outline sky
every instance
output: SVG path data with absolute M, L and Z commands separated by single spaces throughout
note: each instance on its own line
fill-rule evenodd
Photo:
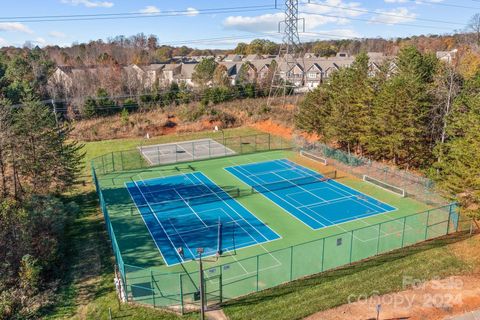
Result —
M 239 42 L 248 42 L 255 38 L 264 38 L 279 42 L 281 38 L 278 32 L 278 22 L 284 19 L 283 8 L 285 0 L 277 0 L 278 5 L 275 9 L 275 0 L 233 0 L 227 1 L 213 0 L 89 0 L 2 0 L 0 15 L 0 46 L 22 46 L 27 42 L 38 46 L 53 45 L 68 46 L 72 44 L 110 38 L 120 35 L 128 36 L 140 33 L 157 35 L 161 44 L 184 45 L 197 48 L 233 48 Z M 375 37 L 392 38 L 426 34 L 446 34 L 465 28 L 471 16 L 480 11 L 480 1 L 476 0 L 327 0 L 300 0 L 300 34 L 302 41 L 321 39 L 337 39 Z M 58 21 L 59 18 L 47 18 L 42 16 L 100 15 L 102 19 L 92 20 Z M 115 14 L 126 14 L 129 19 L 103 19 L 107 17 L 120 17 Z M 35 19 L 42 21 L 31 21 L 33 17 L 43 17 Z

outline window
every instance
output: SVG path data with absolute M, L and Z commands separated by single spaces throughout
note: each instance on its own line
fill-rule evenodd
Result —
M 316 79 L 317 78 L 317 74 L 313 72 L 309 72 L 311 73 L 308 73 L 308 78 L 312 79 Z

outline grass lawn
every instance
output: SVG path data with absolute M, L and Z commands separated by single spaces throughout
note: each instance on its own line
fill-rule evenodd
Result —
M 463 256 L 456 255 L 453 247 L 472 240 L 461 237 L 450 237 L 446 239 L 437 240 L 377 257 L 372 260 L 306 279 L 299 280 L 277 288 L 260 292 L 241 299 L 228 302 L 224 310 L 231 319 L 298 319 L 318 311 L 346 303 L 350 294 L 364 294 L 385 293 L 401 289 L 403 275 L 424 279 L 429 279 L 435 276 L 444 276 L 469 272 L 472 268 L 472 263 Z M 77 190 L 71 197 L 81 205 L 81 213 L 69 228 L 67 236 L 69 250 L 66 259 L 71 262 L 66 266 L 58 301 L 52 308 L 44 311 L 44 319 L 108 319 L 108 309 L 112 309 L 114 318 L 131 319 L 179 319 L 180 317 L 166 312 L 145 307 L 118 304 L 113 283 L 113 259 L 109 242 L 102 216 L 98 207 L 98 202 L 89 177 L 89 163 L 91 159 L 108 152 L 131 149 L 141 144 L 144 139 L 126 139 L 85 143 L 84 149 L 86 153 L 84 174 L 87 182 L 86 186 Z M 149 140 L 149 144 L 201 138 L 209 136 L 211 132 L 177 136 L 163 136 Z M 257 133 L 254 129 L 241 128 L 226 131 L 226 136 L 245 135 Z M 194 313 L 181 319 L 199 318 Z

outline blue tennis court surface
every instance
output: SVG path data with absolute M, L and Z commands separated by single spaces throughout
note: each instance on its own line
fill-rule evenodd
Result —
M 356 190 L 346 186 L 334 180 L 327 178 L 316 172 L 285 159 L 269 161 L 237 166 L 225 168 L 231 173 L 298 219 L 313 229 L 317 229 L 379 214 L 396 210 L 396 208 L 381 202 Z
M 281 238 L 277 234 L 202 173 L 198 172 L 154 179 L 128 182 L 126 186 L 142 217 L 166 264 L 172 265 L 197 258 L 196 248 L 204 248 L 203 256 L 209 256 L 224 252 L 264 243 Z M 178 252 L 178 248 L 183 248 L 183 254 Z

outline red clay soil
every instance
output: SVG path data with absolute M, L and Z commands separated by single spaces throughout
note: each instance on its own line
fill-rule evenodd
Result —
M 293 124 L 291 128 L 281 124 L 276 123 L 269 119 L 264 121 L 253 124 L 253 127 L 261 131 L 269 133 L 289 139 L 293 138 L 294 135 L 298 135 L 301 136 L 310 142 L 314 142 L 319 140 L 318 135 L 314 134 L 308 134 L 304 132 L 300 132 L 293 130 Z
M 376 309 L 378 304 L 381 304 L 380 315 L 379 319 L 383 319 L 434 320 L 439 320 L 454 315 L 463 314 L 480 308 L 480 275 L 473 275 L 471 276 L 462 276 L 452 277 L 441 280 L 434 280 L 419 284 L 407 290 L 401 292 L 379 296 L 374 296 L 369 298 L 359 297 L 351 297 L 352 303 L 346 304 L 336 308 L 320 312 L 306 318 L 306 320 L 359 320 L 376 319 Z

